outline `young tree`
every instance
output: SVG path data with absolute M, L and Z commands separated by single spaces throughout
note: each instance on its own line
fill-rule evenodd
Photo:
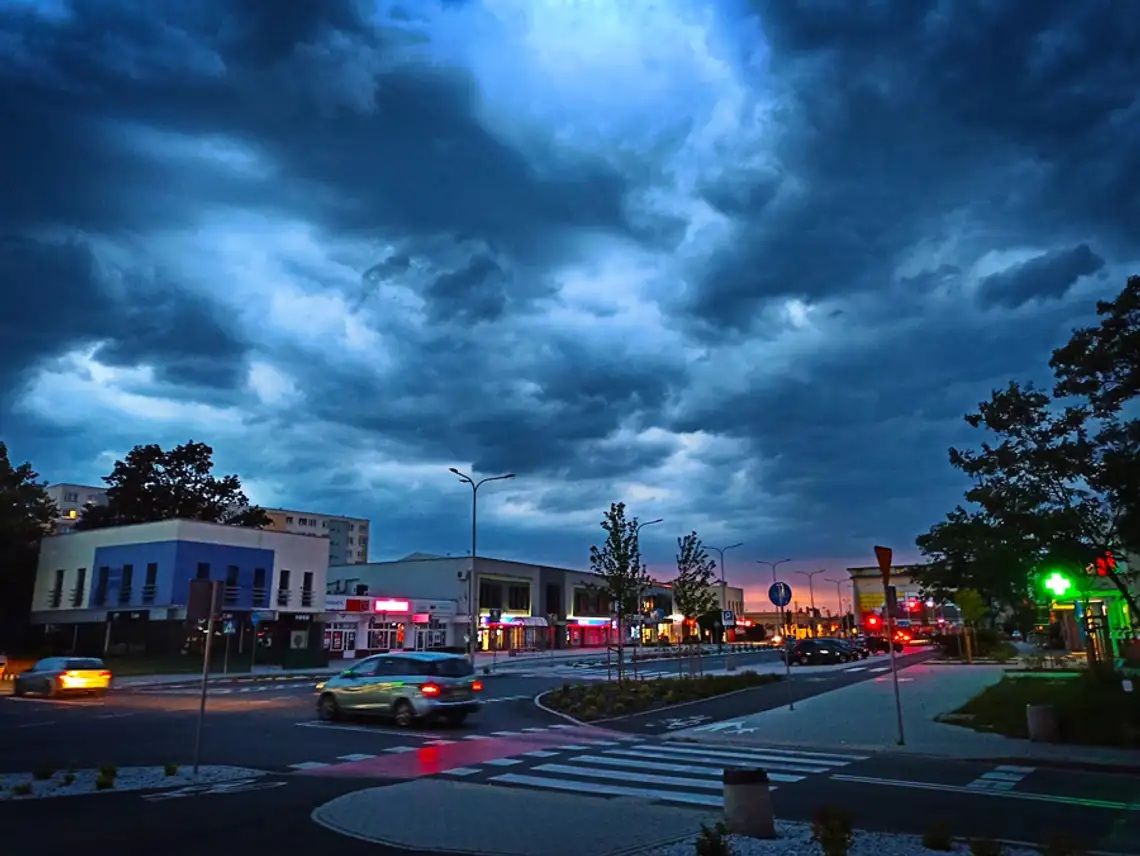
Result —
M 108 485 L 106 505 L 88 507 L 76 527 L 86 529 L 171 519 L 199 520 L 260 529 L 271 521 L 260 508 L 249 504 L 237 475 L 213 476 L 212 447 L 192 441 L 165 451 L 156 444 L 135 446 L 124 460 L 117 461 L 111 474 L 103 479 Z
M 41 538 L 50 531 L 51 524 L 57 512 L 37 474 L 27 462 L 15 468 L 11 463 L 5 442 L 0 441 L 0 648 L 18 641 L 19 628 L 24 624 L 30 609 L 34 585 L 38 545 Z
M 711 587 L 715 581 L 714 574 L 716 563 L 710 559 L 696 531 L 678 539 L 677 576 L 672 584 L 673 597 L 675 609 L 686 621 L 693 620 L 717 608 L 719 601 L 715 592 Z
M 590 567 L 601 579 L 600 588 L 608 597 L 616 613 L 618 629 L 618 680 L 622 680 L 624 676 L 623 654 L 626 616 L 636 613 L 643 594 L 651 583 L 646 568 L 641 561 L 637 530 L 638 518 L 625 519 L 625 503 L 611 503 L 600 524 L 607 536 L 601 546 L 592 545 L 590 549 Z

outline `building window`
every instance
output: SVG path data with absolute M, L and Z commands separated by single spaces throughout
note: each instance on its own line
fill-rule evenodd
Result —
M 285 521 L 287 525 L 292 525 L 294 521 L 293 517 L 291 516 L 285 516 Z
M 61 569 L 55 570 L 55 579 L 49 597 L 49 606 L 55 608 L 61 607 L 61 605 L 64 582 L 65 571 Z
M 145 581 L 142 593 L 142 603 L 149 604 L 154 602 L 156 595 L 158 563 L 148 563 L 146 568 Z
M 93 594 L 93 601 L 94 605 L 101 606 L 105 604 L 109 577 L 109 567 L 103 566 L 98 569 L 95 588 Z
M 78 492 L 64 492 L 64 502 L 78 502 Z
M 210 564 L 201 562 L 197 564 L 196 577 L 199 580 L 206 580 L 210 579 Z
M 122 568 L 122 572 L 118 598 L 119 604 L 128 604 L 132 601 L 133 578 L 133 564 L 124 564 Z
M 502 607 L 502 585 L 498 582 L 485 581 L 480 581 L 479 590 L 479 607 L 482 609 L 496 609 Z
M 355 530 L 356 527 L 354 523 L 349 523 L 348 525 L 348 529 L 350 532 Z
M 530 607 L 530 587 L 527 585 L 511 585 L 508 589 L 508 608 L 512 611 L 529 611 Z
M 290 590 L 289 592 L 291 574 L 289 570 L 284 569 L 280 571 L 279 580 L 279 586 L 277 594 L 277 606 L 288 606 L 290 599 Z
M 69 509 L 67 512 L 67 517 L 74 520 L 78 518 L 78 511 L 75 509 Z
M 313 580 L 314 576 L 313 572 L 304 572 L 302 582 L 301 605 L 304 607 L 311 607 L 313 604 Z
M 329 523 L 325 520 L 321 520 L 321 528 L 327 528 L 328 524 Z
M 347 543 L 348 545 L 352 545 L 354 544 L 354 540 L 353 536 L 348 536 L 347 539 Z
M 76 585 L 72 593 L 71 604 L 74 608 L 83 605 L 85 583 L 86 581 L 86 568 L 78 568 L 77 575 Z
M 266 581 L 267 573 L 265 568 L 255 568 L 253 576 L 253 606 L 258 607 L 264 607 L 268 606 L 268 590 L 266 586 Z
M 239 591 L 239 568 L 235 565 L 227 565 L 225 587 L 223 593 L 223 603 L 230 606 L 237 603 Z

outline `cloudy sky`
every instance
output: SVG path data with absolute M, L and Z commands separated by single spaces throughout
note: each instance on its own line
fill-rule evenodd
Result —
M 467 550 L 469 494 L 446 467 L 519 473 L 516 482 L 488 487 L 481 503 L 480 553 L 581 567 L 608 502 L 622 498 L 641 519 L 666 518 L 642 534 L 651 567 L 667 576 L 677 536 L 694 528 L 711 544 L 733 543 L 728 575 L 761 593 L 757 559 L 796 558 L 790 569 L 870 564 L 874 542 L 912 558 L 914 538 L 951 507 L 964 487 L 945 459 L 948 446 L 972 441 L 960 415 L 1010 377 L 1041 378 L 1048 353 L 1140 268 L 1140 20 L 1130 2 L 723 2 L 612 0 L 343 0 L 7 0 L 0 12 L 0 438 L 50 480 L 96 481 L 135 443 L 211 442 L 221 470 L 240 474 L 255 502 L 371 517 L 374 558 Z

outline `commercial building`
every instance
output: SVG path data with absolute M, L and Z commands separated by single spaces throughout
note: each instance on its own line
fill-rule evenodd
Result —
M 328 559 L 330 565 L 348 565 L 367 562 L 370 543 L 369 523 L 367 519 L 279 508 L 264 508 L 271 522 L 267 530 L 317 537 L 328 537 Z
M 41 545 L 30 618 L 57 650 L 88 654 L 175 654 L 199 648 L 204 638 L 199 622 L 187 621 L 186 607 L 191 579 L 209 579 L 221 583 L 222 620 L 217 633 L 231 636 L 235 655 L 251 656 L 256 637 L 257 661 L 307 665 L 323 658 L 321 626 L 327 575 L 327 548 L 322 540 L 289 534 L 195 521 L 169 520 L 78 532 L 45 538 Z
M 53 534 L 62 534 L 73 531 L 85 508 L 92 505 L 105 505 L 107 501 L 106 488 L 70 483 L 56 483 L 48 486 L 45 491 L 47 495 L 54 503 L 59 513 L 53 522 Z

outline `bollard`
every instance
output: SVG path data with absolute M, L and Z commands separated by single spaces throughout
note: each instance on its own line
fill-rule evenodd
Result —
M 730 833 L 758 838 L 776 838 L 768 777 L 764 769 L 751 769 L 739 768 L 723 770 L 723 796 L 726 826 Z
M 1060 738 L 1059 720 L 1056 708 L 1051 705 L 1038 705 L 1026 704 L 1027 729 L 1029 740 L 1036 742 L 1058 742 Z

